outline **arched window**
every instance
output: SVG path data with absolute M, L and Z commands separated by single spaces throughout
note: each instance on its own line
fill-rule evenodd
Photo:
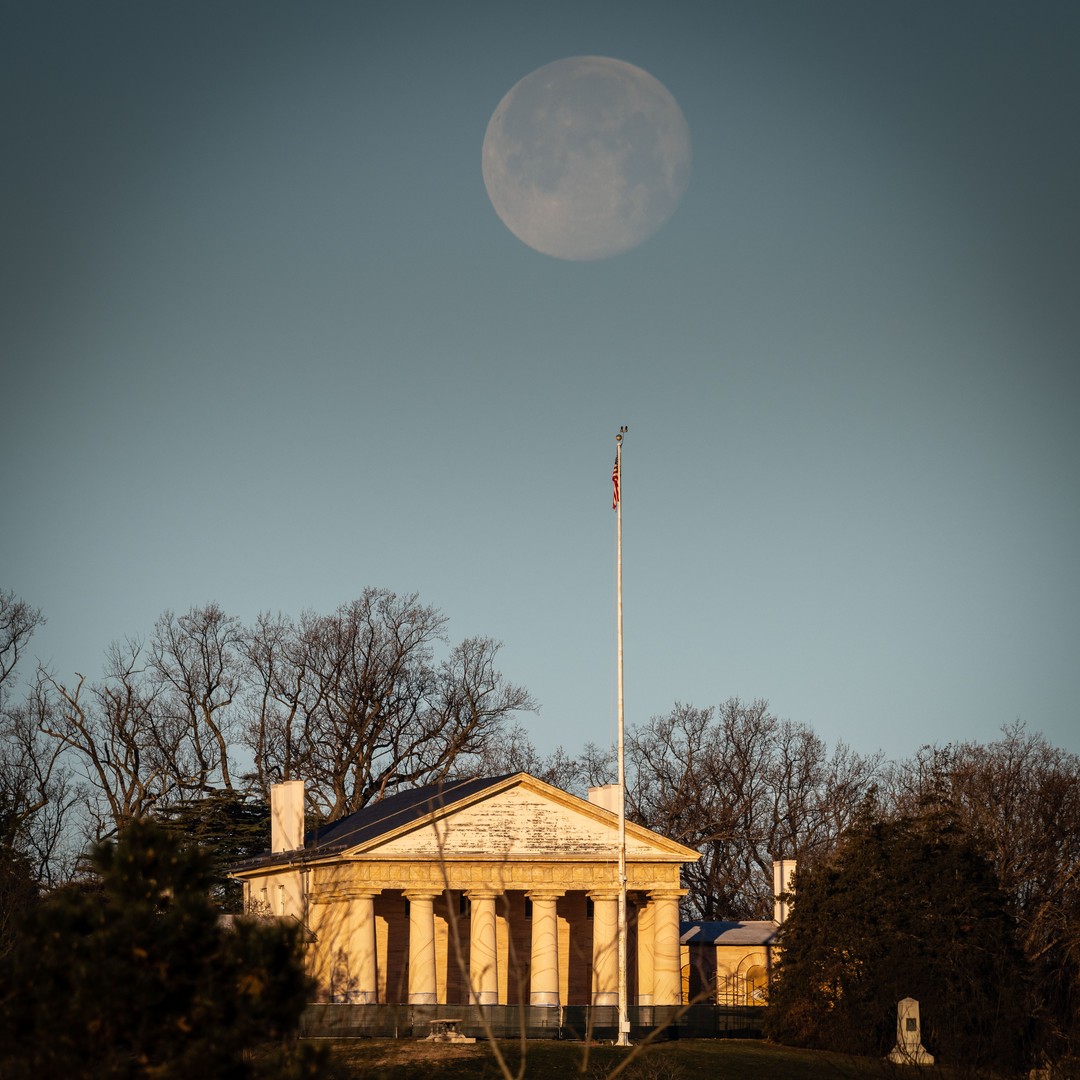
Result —
M 767 1005 L 768 989 L 768 972 L 760 953 L 752 953 L 743 957 L 736 970 L 717 979 L 717 1002 L 722 1005 Z
M 768 977 L 766 967 L 759 965 L 754 965 L 747 970 L 744 977 L 745 999 L 744 1003 L 748 1005 L 766 1005 L 768 998 Z

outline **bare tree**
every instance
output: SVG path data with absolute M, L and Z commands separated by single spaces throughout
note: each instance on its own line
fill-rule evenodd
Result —
M 467 765 L 464 771 L 477 776 L 490 776 L 526 772 L 557 788 L 584 797 L 589 786 L 610 782 L 608 775 L 614 768 L 614 757 L 610 751 L 601 751 L 593 744 L 588 744 L 580 757 L 572 757 L 561 745 L 546 757 L 539 754 L 531 741 L 525 728 L 520 725 L 516 725 L 503 732 Z
M 265 799 L 272 784 L 286 779 L 299 778 L 299 747 L 294 745 L 301 708 L 301 693 L 306 671 L 295 641 L 297 628 L 286 616 L 261 613 L 246 643 L 246 652 L 252 674 L 252 684 L 249 688 L 249 721 L 245 729 L 244 740 L 253 752 L 256 784 Z
M 874 785 L 883 760 L 880 754 L 862 757 L 840 742 L 830 754 L 825 745 L 806 725 L 776 719 L 762 700 L 746 705 L 735 698 L 717 709 L 677 704 L 669 714 L 629 731 L 626 738 L 627 810 L 630 819 L 697 849 L 703 857 L 696 865 L 683 868 L 690 893 L 683 905 L 690 916 L 705 918 L 762 918 L 771 914 L 772 858 L 814 859 L 828 852 Z M 588 787 L 613 783 L 616 777 L 615 749 L 588 744 L 577 758 L 560 748 L 548 758 L 540 757 L 522 727 L 514 727 L 474 764 L 479 775 L 524 771 L 584 797 Z
M 774 858 L 811 859 L 827 850 L 873 783 L 881 757 L 862 758 L 841 745 L 829 759 L 825 746 L 806 726 L 776 719 L 762 700 L 747 704 L 733 698 L 717 710 L 677 704 L 671 713 L 630 732 L 627 738 L 628 812 L 633 819 L 701 852 L 701 861 L 685 868 L 686 911 L 698 918 L 766 918 L 771 912 L 771 863 Z
M 884 760 L 880 752 L 866 756 L 857 754 L 843 742 L 837 743 L 830 756 L 825 743 L 805 724 L 782 720 L 776 728 L 770 761 L 765 773 L 771 807 L 767 846 L 770 858 L 795 857 L 804 863 L 815 860 L 832 851 L 839 837 L 852 823 L 868 795 L 876 791 Z
M 105 679 L 89 685 L 81 674 L 70 687 L 43 670 L 38 674 L 42 693 L 49 698 L 49 707 L 41 712 L 41 730 L 72 756 L 85 782 L 93 838 L 98 840 L 119 833 L 128 822 L 167 802 L 179 790 L 174 768 L 181 755 L 183 731 L 174 719 L 158 712 L 154 686 L 146 679 L 141 644 L 131 641 L 112 645 L 107 655 Z
M 45 622 L 42 612 L 16 597 L 12 590 L 0 590 L 0 707 L 3 704 L 8 682 L 28 641 L 36 629 Z
M 14 943 L 17 916 L 34 902 L 41 886 L 54 883 L 61 872 L 59 851 L 72 795 L 58 749 L 42 736 L 37 722 L 46 703 L 32 688 L 20 699 L 12 691 L 16 666 L 35 629 L 44 622 L 43 615 L 8 591 L 0 591 L 0 955 L 5 955 Z
M 690 912 L 702 918 L 747 917 L 759 913 L 762 874 L 755 858 L 765 843 L 764 751 L 773 721 L 761 704 L 745 709 L 737 702 L 729 703 L 719 724 L 712 709 L 677 704 L 671 713 L 630 732 L 626 741 L 628 764 L 628 812 L 632 819 L 702 852 L 701 861 L 686 870 L 684 884 L 691 890 L 685 905 Z
M 0 815 L 3 819 L 1 843 L 16 848 L 27 861 L 35 880 L 46 887 L 69 880 L 73 865 L 73 855 L 66 850 L 67 830 L 78 797 L 60 744 L 44 735 L 42 728 L 51 705 L 39 685 L 34 685 L 19 704 L 4 709 L 0 717 Z
M 508 716 L 535 706 L 525 690 L 507 683 L 493 666 L 500 646 L 488 638 L 470 638 L 449 649 L 447 657 L 436 661 L 436 647 L 445 644 L 445 617 L 433 607 L 420 604 L 415 594 L 400 596 L 387 590 L 367 589 L 359 599 L 326 616 L 306 612 L 296 624 L 282 617 L 261 616 L 248 644 L 248 655 L 258 680 L 250 695 L 253 709 L 247 736 L 255 758 L 258 781 L 265 791 L 275 780 L 303 776 L 320 810 L 332 818 L 348 814 L 396 788 L 437 781 L 470 756 L 484 753 Z
M 168 610 L 158 619 L 150 643 L 148 665 L 157 686 L 155 696 L 158 709 L 172 730 L 182 734 L 177 745 L 182 759 L 171 763 L 178 785 L 191 793 L 206 793 L 222 788 L 232 790 L 234 786 L 229 749 L 235 746 L 239 723 L 233 704 L 242 689 L 244 630 L 237 619 L 227 616 L 218 605 L 212 603 L 177 617 Z
M 8 838 L 18 831 L 22 822 L 36 812 L 40 796 L 31 794 L 33 784 L 28 780 L 30 763 L 26 761 L 21 736 L 25 726 L 22 721 L 27 709 L 10 705 L 13 676 L 20 657 L 35 629 L 45 621 L 41 612 L 20 600 L 9 590 L 0 590 L 0 734 L 2 753 L 0 760 L 0 812 L 3 816 L 4 838 Z

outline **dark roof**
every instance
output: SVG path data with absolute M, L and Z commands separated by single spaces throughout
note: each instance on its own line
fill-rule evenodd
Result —
M 683 922 L 680 926 L 680 939 L 683 944 L 754 945 L 765 945 L 774 943 L 779 924 L 771 920 L 761 921 L 703 921 Z
M 433 811 L 468 798 L 502 782 L 515 773 L 502 776 L 461 780 L 449 780 L 414 789 L 398 791 L 337 821 L 307 833 L 304 842 L 307 850 L 339 849 L 353 847 L 406 824 L 424 818 Z
M 409 823 L 423 819 L 434 810 L 452 805 L 497 785 L 517 774 L 512 773 L 494 777 L 448 780 L 413 789 L 397 791 L 334 822 L 309 831 L 304 835 L 304 848 L 296 852 L 264 853 L 231 868 L 237 870 L 301 859 L 317 858 L 354 847 Z

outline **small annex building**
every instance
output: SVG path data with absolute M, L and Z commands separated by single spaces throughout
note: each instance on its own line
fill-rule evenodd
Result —
M 307 928 L 310 969 L 321 1001 L 363 1004 L 616 1005 L 618 997 L 618 815 L 610 810 L 610 789 L 593 789 L 588 800 L 566 793 L 524 772 L 500 777 L 460 780 L 397 793 L 305 835 L 303 781 L 290 781 L 272 788 L 272 851 L 233 868 L 233 876 L 243 881 L 246 912 L 295 918 Z M 679 913 L 681 865 L 699 859 L 696 851 L 627 821 L 626 826 L 628 1002 L 635 1005 L 679 1005 L 683 999 L 684 956 Z
M 714 1004 L 732 1006 L 762 1006 L 767 1004 L 773 952 L 778 927 L 775 921 L 697 921 L 683 924 L 684 998 L 687 1003 Z
M 692 921 L 682 923 L 683 969 L 683 993 L 685 1002 L 734 1006 L 763 1006 L 767 1004 L 769 986 L 780 926 L 785 921 L 794 897 L 794 876 L 796 865 L 795 860 L 775 860 L 772 867 L 774 908 L 772 920 L 726 921 Z

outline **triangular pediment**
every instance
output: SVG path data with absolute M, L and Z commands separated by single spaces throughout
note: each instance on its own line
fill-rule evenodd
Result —
M 431 859 L 562 860 L 609 858 L 618 855 L 618 815 L 543 783 L 527 774 L 517 774 L 472 797 L 434 811 L 423 818 L 374 837 L 341 853 L 346 856 L 370 856 L 393 859 Z M 631 861 L 685 862 L 697 860 L 698 853 L 646 829 L 626 823 L 626 858 Z

